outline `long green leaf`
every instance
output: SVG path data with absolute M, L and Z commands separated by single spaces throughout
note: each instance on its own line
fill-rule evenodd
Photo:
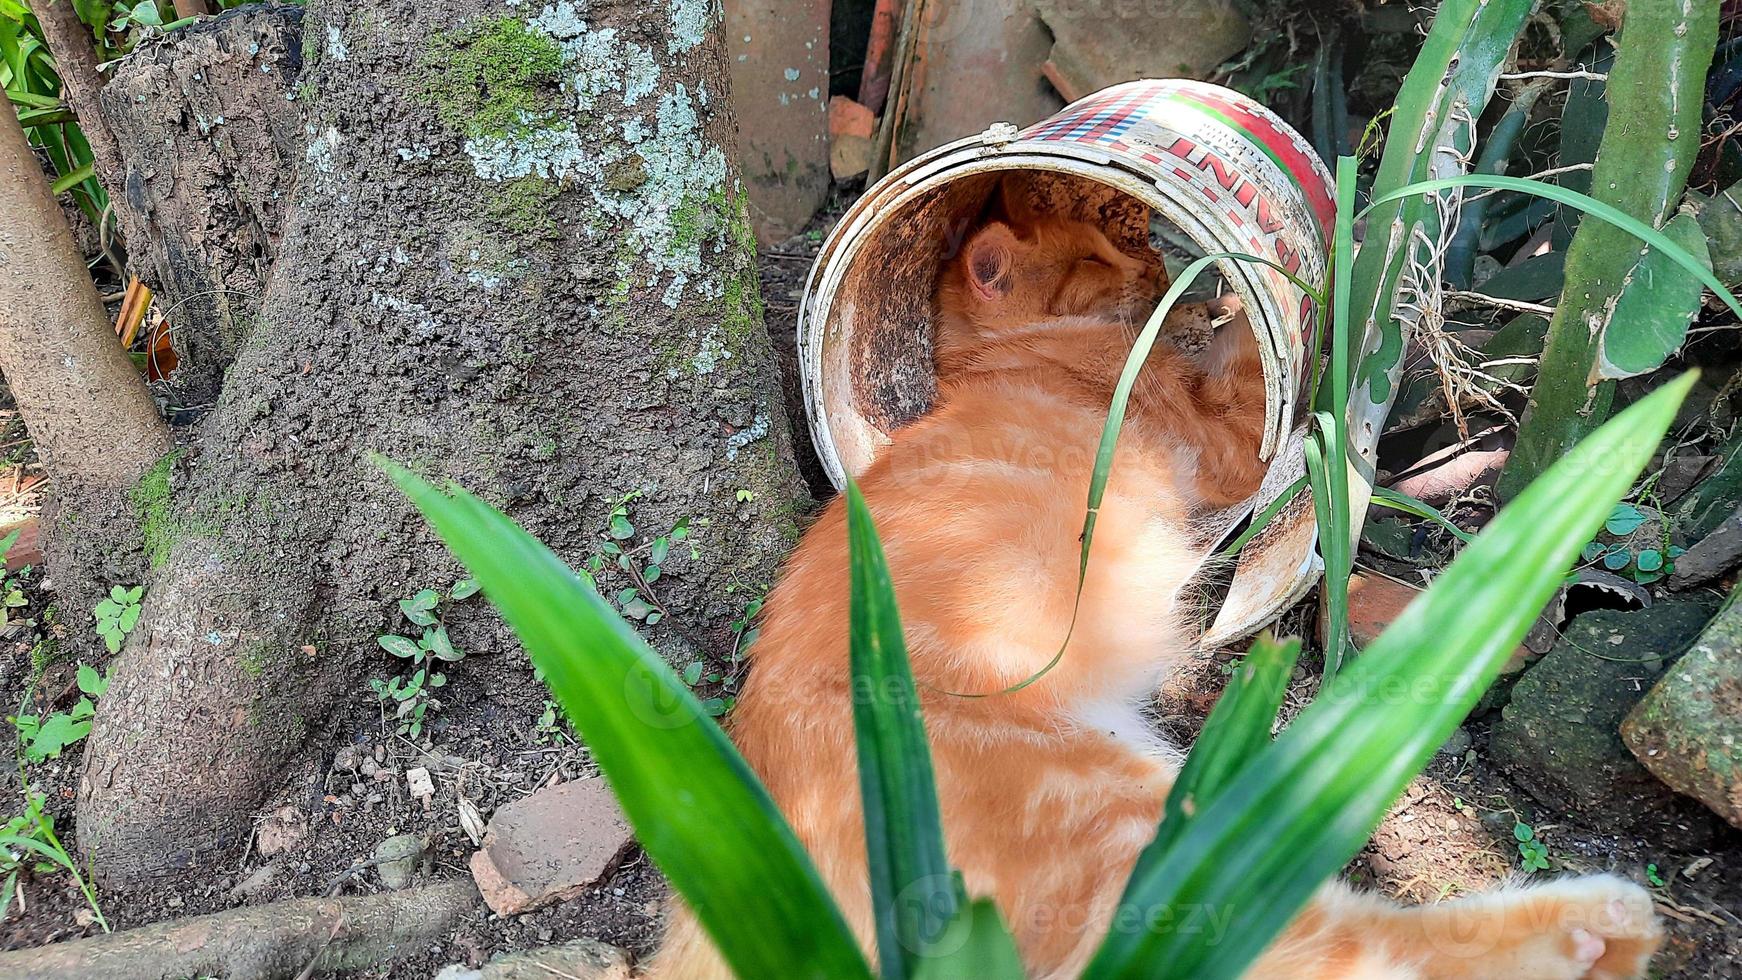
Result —
M 1654 452 L 1695 378 L 1687 374 L 1643 399 L 1585 440 L 1507 507 L 1440 577 L 1268 748 L 1255 756 L 1209 806 L 1193 817 L 1162 859 L 1132 877 L 1119 914 L 1127 921 L 1172 921 L 1165 911 L 1218 910 L 1230 915 L 1218 944 L 1177 929 L 1113 931 L 1084 975 L 1090 978 L 1151 978 L 1161 974 L 1210 980 L 1239 977 L 1321 885 L 1354 855 L 1391 804 L 1473 706 L 1558 586 L 1561 577 Z
M 1207 808 L 1236 774 L 1271 741 L 1271 734 L 1302 646 L 1298 637 L 1279 642 L 1267 632 L 1259 637 L 1241 660 L 1208 718 L 1167 798 L 1163 819 L 1156 836 L 1140 855 L 1132 879 L 1145 875 L 1147 868 L 1162 859 L 1175 839 L 1183 833 L 1193 815 Z
M 76 874 L 77 868 L 64 850 L 55 848 L 31 838 L 12 834 L 0 834 L 0 847 L 27 850 L 61 865 Z
M 57 196 L 93 177 L 94 173 L 94 163 L 89 162 L 57 178 L 51 186 L 51 192 Z
M 1357 218 L 1367 215 L 1375 206 L 1386 201 L 1458 187 L 1469 188 L 1499 188 L 1542 197 L 1574 208 L 1609 223 L 1651 246 L 1697 279 L 1729 307 L 1738 317 L 1742 317 L 1742 302 L 1696 257 L 1658 230 L 1614 207 L 1582 193 L 1534 179 L 1493 175 L 1469 175 L 1460 177 L 1431 180 L 1405 186 L 1374 200 Z
M 869 869 L 881 976 L 897 980 L 913 976 L 922 957 L 940 938 L 955 915 L 960 895 L 946 856 L 930 754 L 890 576 L 870 512 L 855 482 L 846 487 L 850 567 L 850 660 L 856 740 Z
M 1271 523 L 1275 517 L 1294 497 L 1298 493 L 1308 485 L 1308 477 L 1302 476 L 1285 489 L 1269 504 L 1252 518 L 1244 530 L 1218 553 L 1220 557 L 1231 557 L 1236 554 Z
M 1315 413 L 1316 430 L 1307 440 L 1308 475 L 1314 486 L 1315 517 L 1319 523 L 1320 550 L 1325 564 L 1325 598 L 1330 612 L 1323 673 L 1328 680 L 1338 672 L 1348 644 L 1348 584 L 1352 569 L 1354 543 L 1360 530 L 1350 493 L 1348 421 L 1351 358 L 1349 347 L 1352 331 L 1350 314 L 1355 267 L 1347 258 L 1355 254 L 1353 239 L 1353 211 L 1356 194 L 1356 161 L 1350 157 L 1339 157 L 1336 170 L 1337 211 L 1333 231 L 1332 287 L 1329 332 L 1331 341 L 1329 411 Z
M 1415 498 L 1388 487 L 1374 487 L 1372 504 L 1432 521 L 1466 544 L 1474 539 L 1471 534 L 1454 524 L 1437 509 Z
M 395 463 L 376 461 L 421 511 L 515 631 L 604 772 L 644 847 L 688 902 L 734 971 L 741 977 L 870 978 L 870 971 L 853 937 L 798 840 L 751 769 L 669 666 L 587 585 L 546 548 L 502 514 L 456 486 L 444 493 Z

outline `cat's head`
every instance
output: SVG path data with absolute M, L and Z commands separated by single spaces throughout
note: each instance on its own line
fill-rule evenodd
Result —
M 1037 213 L 1026 206 L 1026 190 L 1007 181 L 986 222 L 971 234 L 939 280 L 936 348 L 942 362 L 999 339 L 999 334 L 1060 317 L 1084 316 L 1128 322 L 1149 313 L 1160 294 L 1163 278 L 1159 264 L 1125 254 L 1094 224 Z

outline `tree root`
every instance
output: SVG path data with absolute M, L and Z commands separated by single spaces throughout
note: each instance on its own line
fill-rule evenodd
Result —
M 220 976 L 230 980 L 284 980 L 377 964 L 417 951 L 452 930 L 462 916 L 479 905 L 479 894 L 469 880 L 376 895 L 298 899 L 165 922 L 92 938 L 0 954 L 0 976 L 22 980 L 72 980 L 99 976 L 111 980 L 159 980 L 195 976 Z

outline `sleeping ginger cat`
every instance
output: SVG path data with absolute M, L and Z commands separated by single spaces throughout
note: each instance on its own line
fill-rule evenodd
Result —
M 943 275 L 937 293 L 938 398 L 932 413 L 901 431 L 859 479 L 886 550 L 933 756 L 949 860 L 964 873 L 968 894 L 995 898 L 1033 978 L 1076 977 L 1106 933 L 1135 858 L 1154 833 L 1181 754 L 1152 731 L 1140 712 L 1163 676 L 1192 655 L 1184 590 L 1205 557 L 1187 530 L 1193 513 L 1248 498 L 1264 472 L 1257 455 L 1265 404 L 1257 351 L 1245 322 L 1230 323 L 1198 361 L 1158 343 L 1136 386 L 1094 538 L 1077 625 L 1064 657 L 1045 678 L 1017 692 L 977 699 L 933 692 L 998 692 L 1032 675 L 1055 656 L 1071 618 L 1088 481 L 1115 379 L 1159 285 L 1150 265 L 1120 253 L 1094 226 L 1027 214 L 983 225 Z M 1661 936 L 1647 893 L 1618 877 L 1592 875 L 1424 907 L 1406 907 L 1329 882 L 1247 974 L 1259 978 L 1513 978 L 1543 980 L 1640 977 Z M 770 597 L 746 688 L 731 720 L 732 736 L 792 825 L 869 952 L 873 937 L 848 667 L 848 549 L 844 504 L 837 498 L 804 537 Z M 651 972 L 664 980 L 711 980 L 731 975 L 687 910 L 674 902 L 672 928 Z

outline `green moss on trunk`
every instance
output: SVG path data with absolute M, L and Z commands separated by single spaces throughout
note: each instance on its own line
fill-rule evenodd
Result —
M 167 559 L 176 535 L 174 518 L 170 511 L 171 499 L 170 476 L 183 451 L 178 448 L 165 455 L 144 474 L 129 494 L 129 499 L 135 510 L 141 527 L 144 552 L 152 570 L 162 566 Z
M 474 21 L 432 37 L 422 65 L 430 73 L 421 97 L 432 106 L 443 124 L 474 138 L 522 133 L 549 123 L 556 110 L 555 94 L 564 53 L 555 41 L 512 16 Z

